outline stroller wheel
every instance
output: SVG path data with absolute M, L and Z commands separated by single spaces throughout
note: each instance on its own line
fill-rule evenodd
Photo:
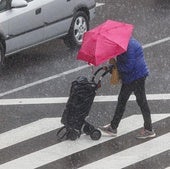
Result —
M 95 127 L 89 124 L 89 125 L 86 124 L 83 129 L 83 131 L 86 135 L 90 135 L 95 128 L 93 128 Z
M 101 134 L 100 130 L 95 129 L 90 135 L 91 139 L 94 140 L 99 140 L 101 138 Z
M 80 132 L 79 132 L 75 130 L 70 130 L 67 135 L 67 139 L 74 140 L 75 140 L 80 137 Z

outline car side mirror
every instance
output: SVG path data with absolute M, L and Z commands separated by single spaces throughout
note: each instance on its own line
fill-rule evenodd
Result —
M 11 3 L 11 8 L 17 8 L 26 7 L 28 4 L 26 0 L 12 0 Z

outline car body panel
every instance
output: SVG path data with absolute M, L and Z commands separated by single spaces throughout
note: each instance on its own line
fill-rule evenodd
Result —
M 0 38 L 5 39 L 6 47 L 6 56 L 19 51 L 44 42 L 58 37 L 62 37 L 68 33 L 74 14 L 79 10 L 83 8 L 89 11 L 89 19 L 93 19 L 95 14 L 95 0 L 27 0 L 28 3 L 27 6 L 19 8 L 11 8 L 4 11 L 0 11 Z M 5 0 L 8 1 L 10 0 Z M 22 1 L 24 0 L 19 0 Z
M 45 27 L 44 26 L 45 32 L 45 39 L 52 38 L 50 37 L 62 35 L 67 33 L 71 23 L 71 15 L 69 14 L 72 14 L 73 7 L 70 6 L 70 3 L 65 0 L 42 0 L 42 11 L 44 19 Z M 69 9 L 68 7 L 69 5 Z

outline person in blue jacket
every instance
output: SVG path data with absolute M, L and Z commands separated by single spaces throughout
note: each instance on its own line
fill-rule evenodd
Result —
M 145 80 L 148 75 L 149 75 L 149 71 L 147 65 L 145 61 L 143 49 L 141 45 L 137 40 L 132 37 L 129 42 L 128 47 L 126 52 L 118 56 L 117 57 L 117 66 L 122 80 L 122 84 L 120 92 L 118 97 L 118 101 L 113 119 L 112 119 L 111 123 L 105 126 L 99 127 L 102 131 L 107 133 L 113 136 L 116 136 L 118 126 L 122 118 L 123 114 L 124 113 L 126 104 L 133 91 L 135 95 L 136 96 L 136 100 L 141 110 L 143 116 L 144 122 L 144 128 L 141 133 L 137 136 L 137 138 L 142 139 L 149 138 L 157 136 L 156 135 L 152 128 L 151 115 L 150 111 L 146 97 L 145 90 Z

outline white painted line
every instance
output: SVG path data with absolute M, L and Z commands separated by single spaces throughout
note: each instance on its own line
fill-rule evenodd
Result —
M 163 152 L 169 149 L 170 147 L 170 140 L 169 142 L 170 135 L 170 131 L 169 133 L 146 142 L 141 144 L 125 150 L 110 156 L 102 159 L 90 164 L 83 167 L 79 167 L 82 169 L 111 169 L 114 165 L 114 168 L 119 169 L 121 169 L 128 166 L 138 162 L 146 159 Z
M 68 141 L 68 140 L 46 148 L 35 152 L 24 156 L 20 158 L 10 161 L 1 165 L 0 164 L 0 169 L 34 169 L 54 161 L 78 152 L 86 149 L 99 144 L 115 138 L 109 137 L 102 137 L 100 140 L 96 141 L 91 140 L 88 136 L 82 135 L 80 138 L 75 141 Z M 129 117 L 122 120 L 118 131 L 118 137 L 122 135 L 126 134 L 141 127 L 143 123 L 143 120 L 141 115 L 134 115 Z M 168 117 L 170 116 L 170 114 L 153 114 L 152 117 L 152 121 L 155 122 Z
M 0 99 L 0 105 L 27 105 L 34 104 L 32 105 L 39 104 L 57 104 L 66 103 L 68 99 L 68 97 L 54 97 L 52 98 L 28 98 L 10 99 Z M 109 96 L 96 96 L 94 100 L 94 102 L 108 102 L 117 101 L 118 95 L 111 95 Z M 170 100 L 170 94 L 148 94 L 147 97 L 148 100 Z M 135 101 L 136 99 L 137 98 L 133 95 L 131 95 L 129 99 L 129 101 Z
M 35 137 L 46 133 L 56 129 L 62 126 L 61 122 L 60 124 L 60 119 L 62 118 L 45 118 L 34 122 L 20 127 L 6 132 L 1 134 L 0 135 L 0 150 L 7 147 L 21 142 Z
M 17 88 L 1 93 L 0 92 L 0 97 L 1 97 L 17 92 L 31 87 L 41 84 L 45 82 L 47 82 L 51 80 L 56 79 L 69 74 L 76 72 L 89 67 L 89 65 L 83 65 L 85 66 L 78 67 L 67 71 L 62 73 L 51 76 L 37 81 L 33 82 Z M 158 44 L 166 42 L 170 40 L 170 37 L 169 37 L 162 39 L 145 45 L 143 45 L 143 48 L 146 48 L 151 47 Z
M 170 94 L 147 94 L 146 97 L 147 95 L 147 100 L 170 100 Z M 112 101 L 110 102 L 114 101 L 117 101 L 118 97 L 118 95 L 111 95 L 109 96 L 96 96 L 94 100 L 94 102 L 107 102 Z M 129 101 L 135 101 L 136 99 L 135 95 L 131 95 L 129 99 Z
M 105 3 L 96 3 L 96 7 L 99 7 L 105 5 Z
M 89 65 L 84 65 L 80 67 L 79 67 L 63 72 L 49 77 L 36 81 L 32 83 L 27 84 L 23 86 L 10 90 L 2 93 L 0 93 L 0 97 L 4 97 L 3 96 L 11 94 L 25 89 L 41 84 L 45 82 L 47 82 L 51 80 L 59 78 L 72 73 L 76 72 L 89 67 Z
M 150 47 L 160 44 L 166 42 L 170 40 L 170 37 L 168 37 L 163 39 L 162 39 L 148 44 L 144 45 L 143 46 L 144 49 Z
M 62 103 L 66 103 L 68 99 L 68 97 L 59 97 L 55 98 L 27 98 L 11 99 L 0 99 L 0 105 L 25 105 L 29 104 L 27 105 L 32 104 L 55 104 Z

